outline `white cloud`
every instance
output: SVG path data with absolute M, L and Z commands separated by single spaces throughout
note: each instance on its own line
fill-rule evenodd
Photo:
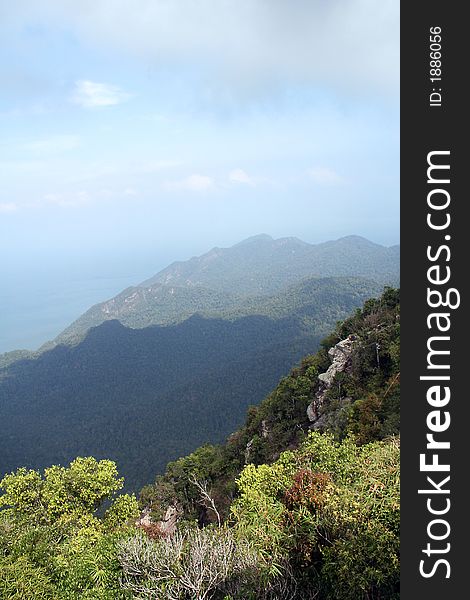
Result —
M 4 213 L 4 214 L 8 213 L 12 213 L 17 211 L 18 207 L 15 203 L 11 202 L 6 202 L 8 203 L 0 203 L 0 213 Z
M 367 95 L 373 88 L 398 95 L 399 87 L 399 20 L 400 8 L 398 0 L 298 0 L 289 3 L 284 0 L 226 0 L 218 2 L 213 0 L 153 0 L 84 0 L 77 2 L 58 0 L 44 0 L 39 3 L 28 0 L 26 9 L 13 3 L 7 12 L 26 21 L 36 18 L 49 27 L 69 27 L 80 40 L 92 47 L 116 48 L 137 56 L 151 66 L 170 68 L 176 65 L 187 64 L 216 71 L 234 89 L 244 90 L 272 84 L 286 79 L 293 82 L 333 85 L 361 90 Z
M 180 191 L 202 192 L 211 190 L 215 187 L 215 183 L 212 177 L 196 174 L 194 174 L 180 181 L 171 181 L 164 184 L 165 189 L 175 191 Z
M 323 166 L 315 166 L 307 171 L 308 177 L 317 184 L 322 185 L 335 185 L 343 183 L 343 178 L 335 171 L 327 167 Z
M 124 188 L 123 195 L 129 197 L 133 197 L 138 195 L 138 191 L 134 188 L 130 187 Z
M 88 80 L 80 80 L 75 83 L 75 88 L 71 98 L 72 102 L 84 108 L 96 108 L 117 105 L 129 99 L 131 95 L 127 93 L 117 86 L 104 83 L 93 82 Z
M 244 170 L 239 168 L 232 170 L 229 174 L 229 182 L 237 184 L 245 184 L 253 186 L 256 182 L 254 178 L 250 177 Z

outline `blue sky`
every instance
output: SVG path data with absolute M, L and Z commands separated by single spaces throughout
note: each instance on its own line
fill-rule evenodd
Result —
M 173 259 L 184 259 L 216 245 L 226 246 L 263 231 L 274 236 L 295 235 L 311 243 L 356 233 L 388 246 L 399 241 L 399 1 L 345 0 L 198 0 L 19 0 L 0 4 L 1 81 L 0 108 L 0 247 L 3 275 L 78 272 L 87 277 L 151 274 Z

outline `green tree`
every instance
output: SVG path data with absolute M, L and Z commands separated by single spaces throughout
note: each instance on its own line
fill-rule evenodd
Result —
M 247 465 L 238 479 L 240 496 L 231 507 L 237 528 L 252 541 L 259 553 L 271 562 L 272 572 L 287 559 L 292 567 L 299 586 L 305 585 L 311 588 L 315 581 L 320 597 L 342 600 L 355 600 L 371 598 L 398 598 L 399 564 L 399 447 L 397 441 L 377 442 L 358 447 L 350 437 L 338 443 L 331 435 L 312 433 L 296 451 L 283 453 L 273 465 Z
M 41 523 L 50 523 L 68 515 L 74 514 L 78 516 L 92 515 L 102 504 L 107 499 L 123 486 L 123 479 L 117 478 L 117 468 L 114 462 L 107 460 L 96 461 L 93 457 L 75 459 L 67 468 L 55 465 L 44 470 L 44 477 L 37 471 L 20 468 L 14 473 L 6 475 L 0 483 L 5 492 L 0 498 L 0 507 L 8 508 L 12 516 L 19 517 L 27 517 Z
M 79 598 L 107 600 L 124 597 L 119 585 L 120 566 L 117 560 L 116 538 L 125 534 L 127 522 L 138 515 L 137 499 L 133 496 L 125 495 L 112 499 L 123 485 L 114 462 L 87 457 L 74 460 L 68 467 L 53 466 L 45 470 L 43 476 L 37 471 L 22 468 L 5 476 L 0 484 L 4 492 L 0 497 L 0 598 L 52 598 L 56 600 Z M 103 512 L 105 501 L 110 502 L 108 509 Z

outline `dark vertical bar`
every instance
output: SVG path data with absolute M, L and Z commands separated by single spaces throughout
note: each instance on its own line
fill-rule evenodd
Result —
M 467 307 L 470 254 L 468 243 L 470 239 L 465 214 L 470 198 L 464 186 L 467 152 L 465 137 L 469 129 L 468 108 L 464 108 L 464 89 L 469 84 L 468 47 L 469 37 L 461 3 L 429 1 L 401 4 L 401 200 L 402 334 L 402 576 L 401 598 L 406 599 L 424 598 L 428 600 L 463 598 L 469 594 L 466 582 L 468 574 L 467 537 L 470 530 L 466 513 L 469 502 L 466 490 L 470 438 L 469 417 L 470 392 L 465 384 L 470 375 L 469 333 Z M 444 295 L 453 287 L 460 293 L 461 303 L 459 308 L 429 307 L 428 288 L 439 291 Z M 432 407 L 427 398 L 429 387 L 439 385 L 442 394 L 449 386 L 451 397 L 446 405 Z M 430 347 L 450 351 L 450 355 L 434 355 L 431 362 L 443 368 L 429 369 L 427 344 L 432 336 L 448 336 L 451 340 L 433 340 Z M 420 470 L 420 455 L 424 452 L 427 465 L 437 456 L 438 465 L 450 464 L 450 472 Z M 428 182 L 428 153 L 447 150 L 449 154 L 432 155 L 432 162 L 450 165 L 450 170 L 434 169 Z M 450 442 L 450 449 L 426 449 L 430 432 L 437 441 Z M 440 44 L 440 81 L 431 81 L 438 73 L 430 55 L 433 49 L 438 53 Z M 439 322 L 443 328 L 450 321 L 449 332 L 438 331 L 437 318 L 427 318 L 433 313 L 447 314 Z M 450 199 L 449 206 L 441 210 L 430 208 L 427 195 L 432 191 L 430 203 L 445 205 L 448 193 Z M 439 226 L 445 224 L 447 212 L 451 220 L 448 228 L 434 229 L 427 223 L 428 213 L 433 224 Z M 438 434 L 428 427 L 444 427 L 447 411 L 451 420 L 448 428 Z M 420 376 L 450 376 L 450 381 L 420 380 Z M 451 272 L 448 283 L 430 283 L 429 277 L 440 281 Z M 443 511 L 448 508 L 447 512 L 433 515 L 430 510 Z M 438 488 L 449 493 L 430 493 Z M 439 256 L 433 260 L 426 255 L 429 246 L 431 257 Z M 438 269 L 428 273 L 429 268 L 437 265 Z M 429 491 L 418 495 L 418 489 Z M 450 475 L 448 483 L 441 482 Z M 438 409 L 439 414 L 429 415 Z

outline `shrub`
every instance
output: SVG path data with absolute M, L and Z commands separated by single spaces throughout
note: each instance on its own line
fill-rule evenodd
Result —
M 217 593 L 225 595 L 230 594 L 251 582 L 257 571 L 258 558 L 251 545 L 244 541 L 237 539 L 232 529 L 208 527 L 204 529 L 189 529 L 166 539 L 152 540 L 140 535 L 119 543 L 119 559 L 123 569 L 123 587 L 133 593 L 136 597 L 175 600 L 179 599 L 200 600 L 211 598 Z
M 261 556 L 271 559 L 273 569 L 287 561 L 297 582 L 299 599 L 316 590 L 322 597 L 341 600 L 353 600 L 379 598 L 393 598 L 398 594 L 399 510 L 399 447 L 397 441 L 375 442 L 358 448 L 350 437 L 340 443 L 335 441 L 331 435 L 312 433 L 298 450 L 284 453 L 274 465 L 246 466 L 239 479 L 240 497 L 233 505 L 232 510 L 238 529 L 250 539 Z
M 48 577 L 44 569 L 35 567 L 26 557 L 22 556 L 12 560 L 7 558 L 0 559 L 0 598 L 11 600 L 56 600 L 57 596 L 54 593 L 54 587 Z
M 0 558 L 0 598 L 52 598 L 56 600 L 73 600 L 77 598 L 100 600 L 116 600 L 125 596 L 119 587 L 120 566 L 116 552 L 116 532 L 125 536 L 125 524 L 131 518 L 137 516 L 137 502 L 135 497 L 127 495 L 117 497 L 100 519 L 98 509 L 122 487 L 123 481 L 118 478 L 115 462 L 104 460 L 99 462 L 92 457 L 75 459 L 67 468 L 56 466 L 46 469 L 43 476 L 38 472 L 22 468 L 4 477 L 0 484 L 5 493 L 0 498 Z

